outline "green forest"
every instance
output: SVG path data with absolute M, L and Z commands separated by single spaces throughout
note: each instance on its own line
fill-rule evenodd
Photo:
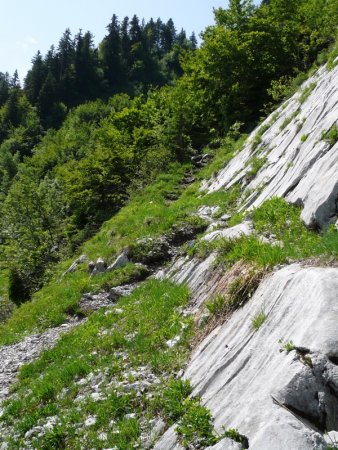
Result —
M 173 164 L 183 167 L 191 158 L 204 152 L 211 153 L 221 146 L 232 132 L 249 132 L 283 99 L 292 93 L 313 67 L 334 59 L 337 53 L 335 45 L 337 34 L 338 12 L 336 0 L 264 0 L 258 7 L 250 0 L 231 0 L 227 9 L 219 8 L 214 10 L 214 24 L 204 29 L 199 46 L 194 35 L 187 37 L 185 30 L 177 31 L 172 20 L 163 23 L 161 19 L 144 22 L 136 16 L 120 20 L 114 14 L 107 28 L 107 34 L 96 48 L 91 32 L 78 32 L 74 37 L 67 28 L 56 46 L 43 55 L 39 51 L 34 57 L 30 69 L 21 87 L 17 74 L 0 73 L 0 143 L 1 247 L 2 293 L 17 305 L 26 301 L 52 276 L 55 264 L 71 255 L 133 196 Z

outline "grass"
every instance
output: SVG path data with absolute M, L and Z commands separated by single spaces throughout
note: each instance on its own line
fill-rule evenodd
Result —
M 229 266 L 240 260 L 252 263 L 259 267 L 268 268 L 294 260 L 299 260 L 313 257 L 332 258 L 338 258 L 338 230 L 332 226 L 325 232 L 319 233 L 307 229 L 300 218 L 300 209 L 287 203 L 283 198 L 273 198 L 263 203 L 259 208 L 252 212 L 252 218 L 256 232 L 256 234 L 249 236 L 242 236 L 236 239 L 219 239 L 210 243 L 210 252 L 217 252 L 217 264 Z M 267 242 L 262 242 L 259 236 L 270 236 L 274 236 L 275 241 L 273 245 Z M 207 248 L 203 252 L 207 254 Z
M 246 174 L 246 176 L 247 180 L 251 181 L 256 175 L 259 171 L 265 164 L 267 160 L 266 157 L 262 157 L 260 158 L 256 156 L 254 156 L 249 162 L 250 168 Z
M 327 142 L 328 142 L 331 147 L 335 145 L 338 140 L 338 126 L 335 122 L 330 129 L 322 133 L 321 139 L 326 141 Z
M 225 161 L 230 159 L 241 147 L 245 137 L 236 142 L 228 138 L 224 140 L 224 144 L 217 152 L 211 163 L 196 175 L 196 181 L 190 186 L 183 188 L 181 182 L 187 170 L 192 170 L 190 165 L 173 165 L 166 174 L 160 175 L 155 183 L 132 196 L 128 204 L 123 208 L 110 220 L 103 225 L 99 233 L 81 246 L 78 253 L 87 255 L 90 260 L 95 260 L 99 257 L 103 257 L 109 264 L 124 248 L 132 246 L 138 239 L 150 236 L 160 236 L 170 231 L 175 225 L 189 223 L 195 220 L 193 215 L 203 205 L 220 207 L 220 212 L 232 211 L 240 194 L 239 187 L 234 187 L 230 192 L 220 191 L 209 194 L 200 192 L 200 182 L 222 167 Z M 136 276 L 138 269 L 134 264 L 127 268 L 91 278 L 88 273 L 85 264 L 81 265 L 75 273 L 62 276 L 74 259 L 64 261 L 57 266 L 52 280 L 33 296 L 32 300 L 16 309 L 6 323 L 0 326 L 0 345 L 8 344 L 18 341 L 28 334 L 35 331 L 42 331 L 51 326 L 57 326 L 64 322 L 69 311 L 75 310 L 83 293 L 88 292 L 97 292 L 107 285 L 112 286 L 130 282 Z M 179 192 L 180 196 L 176 201 L 168 202 L 167 197 L 173 192 Z
M 305 88 L 303 90 L 299 98 L 299 102 L 302 104 L 305 102 L 316 87 L 317 83 L 316 82 L 312 82 Z
M 205 305 L 210 314 L 214 316 L 218 316 L 222 314 L 226 305 L 226 299 L 224 295 L 219 294 L 205 303 Z
M 281 351 L 285 351 L 284 350 L 288 353 L 296 349 L 294 342 L 293 344 L 293 341 L 283 341 L 283 339 L 281 339 L 277 342 L 281 345 Z
M 85 324 L 62 336 L 54 348 L 43 353 L 38 360 L 23 367 L 20 372 L 18 384 L 14 387 L 14 397 L 5 403 L 5 410 L 2 419 L 20 438 L 15 442 L 10 440 L 11 449 L 22 448 L 25 433 L 33 427 L 46 421 L 46 417 L 55 416 L 59 417 L 59 424 L 53 432 L 55 436 L 41 436 L 33 440 L 34 448 L 49 448 L 51 440 L 55 439 L 60 448 L 84 449 L 89 448 L 101 449 L 116 445 L 121 450 L 135 448 L 140 435 L 140 419 L 159 407 L 159 402 L 153 404 L 152 396 L 138 395 L 134 389 L 124 391 L 119 384 L 125 373 L 129 373 L 129 382 L 133 381 L 134 371 L 145 366 L 160 378 L 175 374 L 187 358 L 192 327 L 192 322 L 189 317 L 183 318 L 180 312 L 187 304 L 189 297 L 188 289 L 184 286 L 178 286 L 171 283 L 148 280 L 129 297 L 121 300 L 118 305 L 119 310 L 114 314 L 114 309 L 107 315 L 104 310 L 93 314 Z M 190 394 L 191 388 L 183 382 L 178 387 L 168 383 L 167 389 L 162 385 L 163 395 L 166 401 L 162 414 L 176 420 L 182 400 L 177 400 Z M 82 389 L 78 382 L 90 374 L 105 373 L 101 387 L 105 397 L 97 402 L 87 393 L 81 402 L 74 401 Z M 88 429 L 82 429 L 76 435 L 76 424 L 85 422 L 88 416 L 96 417 L 96 423 Z M 181 339 L 172 349 L 165 343 L 179 334 Z M 107 434 L 107 440 L 103 442 L 97 437 L 103 432 Z M 112 428 L 109 424 L 112 420 L 116 421 Z M 158 387 L 157 383 L 152 389 L 154 393 Z M 129 413 L 134 413 L 136 417 L 128 417 Z
M 298 108 L 297 110 L 293 112 L 290 116 L 286 118 L 280 126 L 280 131 L 283 131 L 299 113 L 300 111 Z
M 252 327 L 254 331 L 258 331 L 266 320 L 267 316 L 264 310 L 261 310 L 253 317 L 252 322 Z

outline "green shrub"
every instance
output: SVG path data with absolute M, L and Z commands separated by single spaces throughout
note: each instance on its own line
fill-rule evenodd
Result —
M 218 316 L 222 314 L 226 305 L 226 298 L 222 295 L 218 295 L 213 298 L 205 303 L 205 305 L 209 312 L 214 316 Z
M 160 397 L 159 406 L 169 423 L 170 424 L 177 422 L 185 413 L 185 408 L 184 401 L 192 392 L 192 388 L 189 381 L 180 379 L 179 380 L 171 379 L 168 383 L 164 389 Z
M 299 101 L 301 104 L 305 102 L 315 88 L 317 84 L 316 82 L 312 82 L 310 85 L 305 88 L 304 89 L 301 94 L 299 98 Z
M 195 398 L 193 399 L 188 399 L 184 401 L 185 412 L 178 424 L 176 431 L 182 446 L 187 449 L 190 448 L 202 448 L 213 445 L 217 442 L 217 438 L 214 433 L 213 420 L 211 413 L 208 409 L 200 404 L 200 398 Z
M 253 317 L 252 322 L 252 326 L 253 330 L 257 331 L 263 324 L 265 321 L 267 317 L 267 316 L 264 310 L 261 310 Z
M 222 434 L 222 437 L 231 439 L 236 442 L 238 442 L 242 444 L 242 448 L 246 448 L 245 449 L 249 448 L 248 445 L 248 441 L 247 437 L 239 433 L 237 429 L 227 429 L 229 430 L 225 430 Z
M 335 144 L 338 140 L 338 128 L 337 124 L 334 124 L 330 129 L 322 133 L 321 139 L 324 140 L 330 144 L 330 146 L 334 146 Z

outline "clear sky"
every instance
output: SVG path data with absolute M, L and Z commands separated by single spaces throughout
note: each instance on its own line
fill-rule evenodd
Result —
M 43 56 L 52 44 L 56 45 L 65 29 L 69 27 L 74 35 L 81 28 L 85 31 L 89 30 L 94 34 L 96 45 L 100 42 L 106 33 L 106 27 L 114 13 L 121 19 L 126 16 L 130 17 L 134 14 L 147 20 L 151 17 L 155 19 L 159 17 L 165 22 L 172 17 L 177 29 L 184 28 L 190 36 L 193 30 L 197 35 L 208 25 L 213 24 L 213 7 L 227 7 L 227 0 L 98 0 L 0 0 L 0 71 L 12 74 L 17 68 L 21 81 L 30 67 L 32 57 L 40 50 Z

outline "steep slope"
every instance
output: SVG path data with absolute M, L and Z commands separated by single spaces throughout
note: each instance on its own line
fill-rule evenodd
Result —
M 194 354 L 184 375 L 192 381 L 195 395 L 201 395 L 206 406 L 212 411 L 217 429 L 226 428 L 236 428 L 249 438 L 249 449 L 325 449 L 326 445 L 321 433 L 338 428 L 338 370 L 337 366 L 338 348 L 337 322 L 338 316 L 338 270 L 329 268 L 304 267 L 295 264 L 277 271 L 263 282 L 249 303 L 235 313 L 226 324 L 215 329 L 201 344 Z M 252 319 L 262 310 L 267 317 L 257 332 L 252 325 Z M 163 441 L 154 448 L 170 449 L 168 442 L 165 437 Z
M 137 195 L 114 217 L 104 225 L 100 233 L 82 247 L 83 257 L 59 265 L 52 281 L 33 297 L 33 301 L 15 310 L 13 316 L 0 330 L 0 343 L 13 345 L 1 349 L 11 370 L 2 395 L 0 434 L 1 449 L 64 448 L 81 449 L 143 449 L 170 450 L 206 448 L 216 450 L 248 448 L 256 450 L 323 450 L 327 448 L 326 433 L 338 429 L 338 274 L 337 261 L 338 249 L 337 222 L 338 150 L 336 135 L 338 112 L 338 69 L 337 65 L 332 71 L 322 68 L 285 104 L 269 117 L 246 141 L 225 145 L 206 169 L 198 173 L 187 166 L 174 167 L 154 184 Z M 18 368 L 10 365 L 11 353 L 29 342 L 34 346 L 34 336 L 18 344 L 24 337 L 58 324 L 62 327 L 40 335 L 35 349 L 28 349 L 27 361 L 36 360 L 20 369 L 18 384 L 12 386 Z M 229 162 L 217 173 L 209 178 L 219 163 L 218 157 Z M 59 330 L 72 327 L 56 341 Z M 196 163 L 203 165 L 207 158 L 201 156 Z M 299 218 L 300 213 L 304 222 L 314 230 L 308 230 Z M 82 319 L 73 327 L 74 316 Z M 16 367 L 26 359 L 21 354 Z
M 184 376 L 192 381 L 195 395 L 202 395 L 203 403 L 212 411 L 217 429 L 236 428 L 249 438 L 249 448 L 260 450 L 277 449 L 323 449 L 328 447 L 322 433 L 338 429 L 337 361 L 338 351 L 338 298 L 337 269 L 291 265 L 277 271 L 263 282 L 250 302 L 239 310 L 223 325 L 216 328 L 196 349 Z M 202 188 L 212 192 L 222 189 L 227 190 L 240 181 L 243 190 L 248 194 L 242 206 L 242 211 L 254 209 L 272 196 L 281 196 L 302 207 L 301 217 L 308 226 L 325 228 L 337 220 L 338 180 L 338 143 L 326 140 L 327 131 L 338 127 L 338 66 L 332 71 L 323 68 L 313 75 L 292 98 L 265 121 L 248 139 L 242 151 L 214 178 L 203 183 Z M 224 292 L 229 278 L 229 271 L 225 275 L 214 269 L 215 254 L 211 254 L 203 263 L 195 258 L 180 258 L 166 273 L 177 282 L 187 282 L 194 294 L 195 307 L 215 294 Z M 210 240 L 218 237 L 233 238 L 252 233 L 252 228 L 245 223 L 231 228 L 225 228 L 209 233 Z M 155 448 L 159 450 L 179 448 L 171 428 Z M 264 322 L 257 332 L 251 322 L 260 313 L 264 316 Z M 233 444 L 225 441 L 212 448 L 231 449 Z M 262 161 L 255 175 L 252 168 L 258 158 Z
M 242 151 L 213 179 L 206 181 L 203 188 L 211 192 L 224 188 L 228 189 L 239 181 L 246 190 L 248 196 L 242 209 L 257 207 L 272 196 L 283 196 L 289 201 L 302 207 L 302 218 L 307 225 L 325 227 L 336 220 L 338 188 L 337 180 L 338 164 L 337 120 L 338 114 L 338 65 L 330 72 L 324 66 L 314 74 L 290 100 L 285 103 L 263 122 L 259 128 L 251 135 Z M 335 130 L 335 138 L 331 140 L 328 136 L 330 130 Z

